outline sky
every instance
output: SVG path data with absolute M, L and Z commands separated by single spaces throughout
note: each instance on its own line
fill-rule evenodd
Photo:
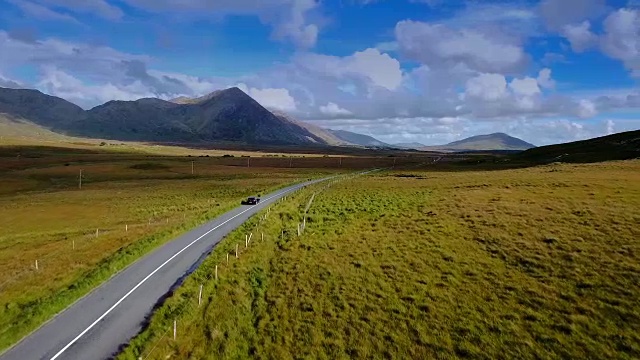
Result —
M 287 112 L 295 118 L 326 127 L 353 131 L 373 136 L 388 143 L 417 142 L 435 146 L 479 134 L 504 132 L 537 145 L 571 141 L 640 128 L 640 0 L 631 0 L 295 0 L 0 0 L 0 87 L 31 88 L 66 99 L 87 109 L 111 100 L 134 100 L 150 96 L 167 100 L 180 96 L 197 97 L 218 89 L 237 86 L 266 107 Z

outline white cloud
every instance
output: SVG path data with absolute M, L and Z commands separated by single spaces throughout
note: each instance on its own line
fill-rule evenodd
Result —
M 601 38 L 601 47 L 604 52 L 611 57 L 622 61 L 627 68 L 631 71 L 633 76 L 640 77 L 640 10 L 632 9 L 621 9 L 614 12 L 607 17 L 603 24 L 604 30 L 604 34 Z
M 606 11 L 606 0 L 542 0 L 539 6 L 539 11 L 542 18 L 549 29 L 558 31 L 566 25 L 582 23 L 585 20 L 592 19 L 601 15 Z
M 518 96 L 529 97 L 540 94 L 541 92 L 538 84 L 538 80 L 530 77 L 526 77 L 521 79 L 516 78 L 512 80 L 509 84 L 509 88 L 514 92 L 514 94 Z
M 434 68 L 449 67 L 461 64 L 473 70 L 481 72 L 506 74 L 520 71 L 528 60 L 523 49 L 516 39 L 496 33 L 484 32 L 479 29 L 454 29 L 442 24 L 433 24 L 406 20 L 396 24 L 395 33 L 401 52 L 410 58 Z
M 545 89 L 551 89 L 555 87 L 555 82 L 551 77 L 551 73 L 552 73 L 551 69 L 547 68 L 543 68 L 545 69 L 540 70 L 537 78 L 537 82 L 539 86 Z
M 148 11 L 174 16 L 178 14 L 187 15 L 193 18 L 203 18 L 215 16 L 238 15 L 245 15 L 258 16 L 262 22 L 273 27 L 272 38 L 281 40 L 288 39 L 298 46 L 304 48 L 315 46 L 319 30 L 319 23 L 309 15 L 320 7 L 318 2 L 314 0 L 217 0 L 213 1 L 207 0 L 123 0 L 130 5 Z
M 594 116 L 597 115 L 597 110 L 595 105 L 592 101 L 584 99 L 583 99 L 579 101 L 578 106 L 579 104 L 577 115 L 582 118 L 589 118 Z
M 53 10 L 47 7 L 30 1 L 24 0 L 17 1 L 15 0 L 8 0 L 23 11 L 23 13 L 32 18 L 47 21 L 60 21 L 79 24 L 79 22 L 73 17 L 67 14 L 61 13 Z
M 267 108 L 275 109 L 283 111 L 292 112 L 296 110 L 296 103 L 294 98 L 292 97 L 287 89 L 265 88 L 264 89 L 250 88 L 245 84 L 241 83 L 236 86 L 239 88 L 263 106 Z
M 609 119 L 606 123 L 606 131 L 607 135 L 611 135 L 611 134 L 615 133 L 615 123 L 613 120 Z
M 561 34 L 568 39 L 574 52 L 582 52 L 591 47 L 597 43 L 597 36 L 591 32 L 590 28 L 591 26 L 590 22 L 585 20 L 585 21 L 579 24 L 575 25 L 566 25 L 562 27 Z
M 504 98 L 507 94 L 507 82 L 504 76 L 499 74 L 481 74 L 476 77 L 467 80 L 465 93 L 469 96 L 484 99 L 482 100 L 493 101 Z
M 372 85 L 379 86 L 389 90 L 397 89 L 402 84 L 402 72 L 399 61 L 386 54 L 382 53 L 376 49 L 370 48 L 360 52 L 357 52 L 350 56 L 344 57 L 329 56 L 309 53 L 304 54 L 300 54 L 294 59 L 294 63 L 308 72 L 321 74 L 325 76 L 330 76 L 336 78 L 346 77 L 363 78 Z
M 118 20 L 123 17 L 123 13 L 121 9 L 115 6 L 110 4 L 105 0 L 35 0 L 44 5 L 64 8 L 75 13 L 84 13 L 97 15 L 110 20 Z
M 342 116 L 349 115 L 353 114 L 348 110 L 344 109 L 340 107 L 336 104 L 332 102 L 329 102 L 328 104 L 319 108 L 320 112 L 328 116 L 333 117 L 337 117 Z

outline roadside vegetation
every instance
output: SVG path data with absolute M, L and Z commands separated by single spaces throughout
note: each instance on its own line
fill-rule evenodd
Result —
M 124 349 L 120 359 L 252 358 L 269 359 L 317 358 L 324 359 L 373 358 L 461 358 L 482 359 L 505 358 L 532 359 L 569 358 L 633 359 L 640 357 L 640 207 L 640 160 L 632 160 L 582 165 L 554 164 L 518 170 L 438 172 L 415 168 L 378 173 L 347 180 L 323 190 L 321 185 L 298 192 L 273 208 L 264 222 L 258 216 L 231 234 L 154 314 L 147 328 Z M 315 196 L 308 213 L 306 231 L 298 238 L 296 228 L 313 192 Z M 236 243 L 241 245 L 241 256 L 226 263 L 226 253 L 233 253 Z M 254 242 L 243 250 L 245 235 L 253 232 Z M 200 284 L 204 286 L 202 304 L 197 306 Z M 173 323 L 177 324 L 177 338 L 173 340 Z M 213 277 L 218 264 L 219 280 Z M 265 234 L 264 243 L 257 234 Z
M 293 183 L 341 171 L 327 166 L 322 169 L 314 167 L 313 159 L 297 159 L 289 168 L 246 166 L 246 159 L 224 159 L 217 157 L 174 157 L 68 148 L 30 147 L 0 147 L 0 276 L 0 350 L 7 348 L 55 314 L 150 250 L 238 205 L 243 197 L 265 193 Z M 82 170 L 82 187 L 78 180 Z M 232 161 L 242 161 L 243 166 Z

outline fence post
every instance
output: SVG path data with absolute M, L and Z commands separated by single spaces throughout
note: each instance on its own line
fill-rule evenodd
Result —
M 226 258 L 227 265 L 229 262 L 229 253 L 225 254 L 227 255 Z
M 96 229 L 96 239 L 99 235 L 99 229 Z
M 261 240 L 263 243 L 264 239 L 264 233 L 261 233 Z
M 299 237 L 301 234 L 300 223 L 298 223 L 297 226 L 297 231 Z
M 125 232 L 128 232 L 128 224 L 126 224 L 125 227 Z
M 177 320 L 174 320 L 173 334 L 173 338 L 175 342 L 177 335 Z
M 38 260 L 35 260 L 35 269 L 38 270 Z
M 75 240 L 72 240 L 72 249 L 75 250 Z
M 248 246 L 248 235 L 245 235 L 245 248 L 249 247 Z
M 200 286 L 198 299 L 198 303 L 199 307 L 201 305 L 202 293 L 203 289 L 203 285 L 201 284 Z
M 248 242 L 250 242 L 252 237 L 252 233 L 250 233 L 249 236 Z
M 238 244 L 236 244 L 235 255 L 236 258 L 238 258 Z
M 215 268 L 215 279 L 217 282 L 218 278 L 218 265 L 216 265 Z

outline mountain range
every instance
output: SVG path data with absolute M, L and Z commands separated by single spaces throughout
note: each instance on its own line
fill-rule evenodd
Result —
M 518 139 L 500 133 L 473 137 L 441 146 L 429 147 L 416 143 L 389 145 L 370 136 L 342 130 L 327 129 L 297 120 L 285 113 L 267 109 L 237 87 L 219 90 L 198 98 L 181 97 L 167 101 L 155 98 L 145 98 L 133 101 L 111 101 L 88 110 L 60 98 L 48 95 L 36 90 L 0 88 L 0 120 L 4 119 L 4 129 L 21 123 L 22 130 L 42 127 L 40 133 L 52 132 L 63 135 L 129 141 L 138 141 L 168 143 L 217 144 L 227 143 L 259 145 L 334 146 L 355 146 L 373 148 L 396 148 L 438 151 L 499 150 L 524 150 L 535 146 Z
M 450 152 L 498 150 L 507 151 L 520 151 L 535 148 L 536 146 L 522 140 L 503 133 L 493 133 L 491 134 L 475 136 L 452 142 L 445 145 L 437 146 L 424 146 L 417 149 L 424 150 Z

